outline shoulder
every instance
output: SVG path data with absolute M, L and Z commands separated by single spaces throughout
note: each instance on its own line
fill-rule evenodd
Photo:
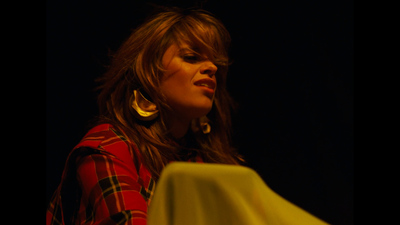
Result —
M 123 132 L 116 128 L 111 124 L 106 123 L 95 126 L 89 130 L 79 143 L 74 148 L 70 154 L 71 162 L 82 163 L 81 159 L 84 157 L 89 156 L 94 154 L 99 155 L 113 161 L 114 164 L 122 165 L 127 168 L 133 173 L 137 173 L 142 180 L 149 180 L 152 176 L 146 165 L 143 164 L 143 156 L 134 142 L 128 139 L 126 135 Z
M 140 160 L 140 154 L 137 145 L 132 141 L 128 140 L 124 134 L 116 129 L 113 125 L 109 124 L 101 124 L 94 127 L 89 130 L 78 144 L 73 148 L 73 152 L 76 152 L 78 149 L 87 148 L 93 149 L 100 152 L 110 154 L 116 157 L 125 162 L 131 163 L 132 159 L 136 160 Z
M 74 149 L 75 150 L 82 148 L 90 148 L 94 150 L 103 157 L 107 158 L 108 162 L 113 162 L 110 164 L 105 163 L 106 167 L 113 164 L 115 169 L 119 171 L 124 170 L 129 170 L 130 174 L 134 174 L 135 179 L 140 186 L 143 187 L 140 191 L 147 201 L 151 199 L 154 182 L 151 174 L 147 167 L 142 163 L 142 155 L 137 146 L 133 141 L 129 140 L 125 134 L 110 124 L 101 124 L 94 127 L 88 131 L 81 141 Z M 93 159 L 99 156 L 88 156 Z M 85 161 L 79 161 L 82 163 Z
M 75 149 L 82 147 L 87 147 L 105 151 L 113 151 L 117 148 L 119 149 L 123 148 L 132 147 L 137 148 L 136 144 L 128 140 L 125 135 L 117 130 L 113 125 L 109 124 L 100 124 L 90 129 L 85 135 L 82 139 L 74 148 Z
M 118 132 L 116 132 L 116 130 L 113 125 L 109 124 L 100 124 L 90 129 L 85 135 L 80 142 L 76 145 L 74 149 L 81 147 L 101 148 L 101 146 L 107 146 L 114 143 L 121 142 L 125 142 L 126 144 L 126 138 Z

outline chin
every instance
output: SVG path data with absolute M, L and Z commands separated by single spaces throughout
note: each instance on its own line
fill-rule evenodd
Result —
M 210 103 L 204 104 L 193 106 L 189 113 L 193 119 L 198 118 L 199 118 L 206 115 L 211 111 L 212 107 L 212 102 L 208 102 Z
M 213 100 L 207 97 L 207 96 L 203 96 L 199 98 L 193 98 L 189 101 L 179 102 L 175 102 L 175 104 L 170 104 L 171 108 L 182 117 L 184 117 L 188 119 L 194 119 L 199 118 L 208 114 L 211 110 L 213 106 Z M 194 101 L 192 100 L 197 99 Z

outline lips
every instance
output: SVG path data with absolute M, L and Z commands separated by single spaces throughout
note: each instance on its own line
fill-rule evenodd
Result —
M 216 82 L 212 79 L 207 79 L 207 78 L 205 79 L 201 79 L 195 82 L 194 81 L 194 85 L 204 87 L 206 87 L 210 89 L 214 90 L 216 86 Z

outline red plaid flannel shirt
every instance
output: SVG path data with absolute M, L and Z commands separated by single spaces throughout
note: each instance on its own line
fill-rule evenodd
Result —
M 154 192 L 155 184 L 148 169 L 142 164 L 139 150 L 135 144 L 126 140 L 123 135 L 119 134 L 110 124 L 102 124 L 91 129 L 69 155 L 63 174 L 61 182 L 54 194 L 47 210 L 46 217 L 46 224 L 121 224 L 146 225 L 147 210 Z M 189 161 L 202 162 L 200 157 L 190 158 Z

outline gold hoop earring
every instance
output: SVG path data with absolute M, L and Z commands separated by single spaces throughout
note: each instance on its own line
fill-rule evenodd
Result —
M 211 127 L 209 123 L 211 121 L 205 116 L 204 116 L 197 119 L 192 120 L 192 124 L 191 125 L 192 131 L 196 133 L 197 132 L 201 130 L 203 134 L 207 134 L 211 132 Z
M 140 119 L 138 120 L 149 121 L 155 119 L 158 115 L 159 110 L 158 110 L 156 105 L 152 102 L 145 98 L 142 93 L 138 90 L 134 90 L 133 93 L 133 98 L 131 107 L 134 109 L 133 111 L 136 118 Z

